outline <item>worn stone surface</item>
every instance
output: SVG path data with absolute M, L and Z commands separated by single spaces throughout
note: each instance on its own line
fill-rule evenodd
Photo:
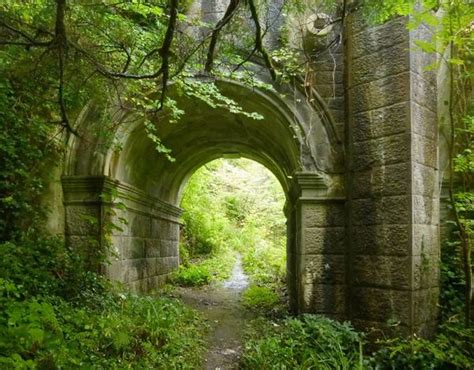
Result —
M 354 258 L 354 268 L 353 272 L 354 280 L 353 284 L 360 286 L 369 286 L 383 288 L 406 289 L 410 288 L 410 280 L 406 278 L 410 275 L 410 264 L 411 256 L 406 256 L 402 257 L 394 256 L 366 255 L 356 255 Z
M 390 321 L 406 323 L 410 323 L 410 310 L 411 294 L 410 290 L 392 290 L 384 288 L 368 287 L 357 287 L 353 289 L 352 300 L 352 314 L 354 319 L 368 320 L 373 322 L 386 323 Z
M 194 170 L 208 161 L 232 152 L 259 161 L 275 173 L 287 195 L 287 273 L 290 301 L 293 311 L 323 313 L 335 318 L 352 319 L 355 325 L 372 326 L 392 332 L 429 334 L 436 320 L 439 289 L 439 226 L 440 222 L 436 98 L 437 90 L 433 73 L 425 73 L 423 68 L 433 62 L 430 57 L 413 48 L 416 38 L 428 40 L 431 32 L 424 25 L 418 30 L 407 31 L 407 18 L 398 18 L 379 26 L 368 26 L 356 12 L 347 18 L 348 29 L 342 42 L 330 52 L 323 53 L 314 64 L 313 99 L 309 99 L 297 88 L 274 86 L 278 93 L 249 89 L 237 83 L 216 81 L 224 94 L 236 100 L 247 112 L 259 112 L 264 118 L 260 122 L 220 109 L 212 109 L 196 100 L 179 97 L 179 103 L 187 114 L 179 123 L 161 122 L 157 130 L 164 144 L 172 150 L 177 161 L 171 163 L 157 154 L 140 121 L 120 128 L 116 136 L 123 145 L 123 151 L 104 153 L 103 143 L 82 143 L 74 137 L 63 179 L 65 213 L 65 233 L 68 243 L 86 255 L 91 245 L 99 246 L 103 239 L 101 227 L 112 210 L 112 222 L 128 221 L 118 230 L 114 230 L 111 239 L 117 258 L 104 269 L 110 278 L 126 283 L 131 289 L 145 291 L 157 288 L 179 264 L 180 211 L 177 207 L 185 181 Z M 117 200 L 125 204 L 125 209 L 113 209 L 103 202 L 101 194 L 114 194 L 111 189 L 118 190 Z M 259 75 L 262 81 L 268 82 L 268 76 Z
M 394 105 L 364 112 L 355 114 L 355 120 L 356 124 L 354 124 L 352 134 L 354 142 L 365 141 L 378 138 L 390 136 L 396 134 L 401 134 L 407 131 L 407 121 L 409 120 L 410 112 L 410 104 L 407 102 L 402 102 Z
M 353 232 L 351 234 L 351 238 L 354 254 L 369 255 L 398 256 L 406 256 L 410 255 L 411 251 L 409 243 L 410 239 L 410 229 L 408 224 L 403 225 L 377 225 L 354 228 Z
M 313 227 L 304 229 L 304 239 L 305 253 L 318 255 L 327 254 L 345 254 L 345 227 Z
M 309 284 L 303 286 L 303 301 L 301 304 L 301 312 L 310 312 L 322 314 L 340 314 L 342 318 L 346 308 L 345 303 L 345 285 L 323 284 Z
M 349 21 L 350 30 L 347 34 L 348 116 L 346 142 L 348 157 L 347 245 L 348 249 L 347 270 L 350 315 L 356 325 L 371 326 L 392 332 L 392 322 L 405 334 L 418 332 L 428 334 L 436 320 L 436 303 L 439 280 L 439 186 L 437 166 L 436 89 L 432 73 L 424 73 L 423 69 L 433 61 L 414 47 L 415 39 L 427 40 L 431 35 L 424 25 L 418 30 L 406 31 L 407 18 L 399 18 L 375 27 L 366 25 L 356 13 Z M 426 311 L 420 312 L 425 305 Z

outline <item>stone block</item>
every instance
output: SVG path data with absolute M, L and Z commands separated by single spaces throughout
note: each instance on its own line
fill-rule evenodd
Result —
M 71 236 L 73 235 L 78 236 L 98 236 L 100 232 L 101 216 L 100 206 L 86 206 L 82 205 L 78 206 L 74 205 L 66 205 L 66 219 L 65 217 L 66 235 Z
M 343 205 L 335 203 L 334 204 L 310 203 L 305 203 L 301 205 L 301 209 L 302 227 L 307 228 L 330 226 L 345 226 L 345 213 Z
M 440 283 L 440 255 L 431 255 L 423 254 L 418 256 L 413 256 L 413 289 L 428 289 L 432 288 L 439 287 Z
M 121 261 L 114 261 L 104 267 L 105 271 L 105 276 L 106 276 L 111 280 L 121 282 L 126 282 L 126 268 L 123 267 L 123 262 Z
M 415 102 L 411 102 L 410 106 L 411 108 L 411 122 L 413 122 L 412 128 L 413 132 L 417 134 L 422 137 L 425 137 L 434 141 L 436 141 L 438 136 L 438 127 L 437 114 L 431 110 Z
M 160 257 L 174 257 L 178 256 L 178 254 L 179 246 L 177 241 L 161 239 L 160 253 Z
M 135 213 L 131 213 L 129 223 L 130 235 L 134 237 L 140 237 L 144 238 L 148 237 L 151 233 L 151 219 L 147 216 Z
M 145 261 L 145 271 L 144 276 L 146 277 L 150 277 L 155 276 L 159 274 L 160 263 L 159 262 L 159 258 L 146 258 Z
M 352 268 L 352 273 L 351 277 L 354 283 L 359 286 L 375 286 L 383 288 L 408 289 L 411 285 L 411 256 L 402 257 L 371 255 L 357 255 L 351 264 Z
M 342 71 L 334 71 L 330 70 L 332 71 L 316 71 L 314 72 L 315 80 L 315 84 L 316 86 L 326 84 L 342 84 L 344 79 Z
M 354 143 L 352 147 L 352 156 L 351 161 L 353 171 L 361 171 L 369 169 L 373 167 L 399 163 L 409 161 L 410 157 L 410 137 L 406 134 L 399 134 L 391 136 L 379 138 L 365 142 Z
M 411 222 L 410 209 L 410 196 L 391 196 L 378 199 L 365 199 L 353 200 L 351 203 L 351 214 L 352 224 L 358 226 L 365 225 L 398 224 L 408 224 Z
M 159 239 L 145 239 L 145 254 L 147 258 L 151 258 L 160 257 L 161 255 L 161 240 Z
M 313 254 L 317 255 L 326 254 L 345 254 L 345 227 L 316 227 L 312 228 L 305 228 L 303 231 L 304 235 L 302 249 L 301 253 L 306 254 Z
M 338 71 L 343 71 L 344 65 L 343 54 L 339 53 L 324 53 L 319 55 L 316 61 L 314 61 L 312 66 L 316 71 L 321 72 L 331 72 L 335 70 Z
M 301 255 L 301 278 L 304 284 L 343 284 L 345 281 L 345 257 L 340 255 Z
M 178 268 L 179 264 L 179 260 L 177 256 L 175 257 L 161 257 L 156 261 L 158 262 L 157 273 L 159 275 L 167 274 Z
M 344 86 L 341 84 L 317 84 L 315 87 L 316 90 L 322 98 L 331 97 L 339 97 L 344 95 Z
M 410 165 L 408 161 L 404 163 L 388 165 L 386 166 L 374 167 L 369 170 L 355 173 L 350 181 L 352 190 L 351 194 L 353 199 L 377 197 L 409 194 L 410 190 L 410 185 L 408 180 L 410 177 Z
M 328 106 L 331 110 L 335 110 L 333 109 L 340 110 L 344 110 L 345 108 L 345 101 L 343 97 L 333 97 L 325 99 Z
M 431 167 L 426 166 L 416 162 L 412 162 L 412 169 L 413 183 L 412 187 L 413 189 L 413 194 L 431 197 L 435 197 L 439 194 L 438 187 L 439 180 L 438 175 L 439 174 L 437 170 Z
M 434 112 L 438 111 L 437 110 L 437 104 L 438 98 L 436 85 L 432 81 L 428 81 L 420 75 L 419 75 L 411 71 L 411 99 L 418 104 Z
M 151 221 L 151 230 L 150 237 L 153 238 L 160 238 L 161 234 L 161 230 L 162 220 L 154 218 L 152 218 Z
M 131 237 L 123 238 L 122 253 L 121 255 L 124 260 L 145 258 L 145 241 L 143 238 Z
M 147 291 L 151 291 L 151 290 L 159 288 L 165 284 L 167 280 L 167 276 L 165 275 L 156 275 L 158 276 L 153 276 L 148 278 L 147 281 Z
M 410 314 L 410 310 L 411 292 L 404 290 L 393 290 L 381 288 L 369 287 L 354 287 L 351 296 L 351 302 L 352 314 L 355 319 L 367 320 L 384 323 L 393 322 L 400 322 L 403 324 L 409 324 Z
M 348 239 L 351 241 L 351 248 L 355 254 L 374 255 L 397 256 L 406 256 L 410 254 L 410 231 L 408 223 L 405 225 L 387 225 L 365 226 L 355 227 L 351 228 Z
M 420 136 L 416 134 L 412 134 L 412 144 L 413 160 L 416 162 L 435 169 L 438 167 L 438 152 L 437 143 L 433 140 Z
M 351 88 L 352 106 L 352 114 L 389 106 L 399 103 L 409 101 L 410 95 L 410 73 L 406 72 L 384 78 L 367 83 L 357 85 Z
M 356 142 L 369 140 L 392 135 L 407 132 L 410 116 L 410 104 L 407 102 L 403 102 L 398 104 L 391 106 L 356 114 L 355 114 L 351 124 L 353 139 Z
M 428 225 L 415 224 L 413 227 L 413 256 L 428 255 L 435 255 L 439 254 L 440 247 L 439 232 L 439 227 L 436 225 Z
M 413 197 L 413 222 L 416 224 L 420 224 L 439 225 L 439 200 L 435 198 L 415 195 Z
M 414 323 L 415 325 L 429 322 L 433 322 L 437 320 L 439 309 L 438 302 L 439 304 L 439 288 L 435 287 L 436 288 L 422 289 L 414 292 L 413 295 L 414 317 Z
M 353 86 L 374 81 L 398 74 L 409 70 L 410 60 L 408 46 L 406 43 L 401 43 L 379 50 L 378 52 L 364 55 L 352 61 L 352 70 L 350 82 L 350 86 Z
M 337 314 L 341 315 L 345 313 L 346 307 L 345 285 L 321 284 L 307 284 L 303 286 L 303 301 L 300 310 L 307 312 L 323 314 Z
M 376 53 L 382 51 L 383 49 L 392 47 L 398 44 L 402 44 L 408 47 L 409 39 L 409 34 L 406 28 L 407 19 L 403 18 L 396 18 L 379 26 L 371 27 L 368 28 L 361 16 L 357 16 L 352 18 L 351 26 L 351 30 L 347 31 L 352 33 L 351 42 L 351 58 L 357 58 L 366 55 Z
M 67 245 L 73 249 L 84 258 L 90 255 L 91 250 L 97 250 L 97 248 L 100 248 L 100 241 L 97 237 L 85 236 L 81 236 L 67 235 L 65 240 Z

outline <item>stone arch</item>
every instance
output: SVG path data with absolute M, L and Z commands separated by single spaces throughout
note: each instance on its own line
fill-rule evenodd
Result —
M 178 123 L 168 122 L 165 117 L 157 126 L 157 133 L 174 158 L 173 162 L 156 151 L 154 143 L 147 137 L 143 123 L 124 111 L 118 111 L 114 119 L 118 122 L 114 140 L 120 143 L 121 150 L 117 150 L 98 138 L 88 135 L 94 124 L 95 113 L 92 104 L 84 110 L 78 122 L 77 130 L 83 134 L 81 139 L 74 137 L 70 139 L 63 179 L 66 211 L 66 235 L 69 243 L 80 245 L 92 237 L 104 241 L 104 226 L 109 221 L 128 220 L 121 230 L 108 235 L 118 256 L 104 272 L 113 279 L 121 281 L 138 290 L 149 290 L 159 285 L 178 264 L 179 200 L 185 182 L 198 167 L 214 159 L 229 156 L 243 156 L 259 162 L 275 174 L 286 194 L 288 277 L 292 306 L 295 311 L 312 311 L 340 315 L 344 310 L 344 207 L 341 182 L 343 161 L 341 144 L 330 125 L 332 121 L 326 109 L 315 109 L 318 105 L 308 103 L 301 91 L 275 86 L 275 91 L 252 89 L 236 82 L 219 80 L 215 82 L 223 94 L 235 100 L 247 112 L 257 112 L 263 116 L 263 120 L 257 120 L 219 108 L 213 109 L 200 100 L 184 97 L 177 97 L 179 105 L 186 113 Z M 93 228 L 80 220 L 84 218 L 97 218 L 97 225 Z M 126 207 L 117 209 L 117 201 Z M 330 263 L 332 270 L 324 269 Z

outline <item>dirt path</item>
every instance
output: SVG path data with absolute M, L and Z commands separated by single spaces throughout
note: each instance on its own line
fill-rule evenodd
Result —
M 185 303 L 202 312 L 207 319 L 210 325 L 209 338 L 208 336 L 209 346 L 208 353 L 203 366 L 204 369 L 237 369 L 240 358 L 242 342 L 242 335 L 246 321 L 251 318 L 251 314 L 247 313 L 242 307 L 240 303 L 240 297 L 242 293 L 248 286 L 248 279 L 242 269 L 241 257 L 239 255 L 230 278 L 222 283 L 203 288 L 179 288 L 178 293 Z

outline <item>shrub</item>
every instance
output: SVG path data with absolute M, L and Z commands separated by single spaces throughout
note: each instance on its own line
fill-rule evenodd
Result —
M 268 287 L 255 285 L 251 285 L 242 295 L 242 302 L 244 306 L 251 309 L 255 309 L 263 311 L 269 311 L 275 307 L 280 301 L 278 294 Z
M 454 325 L 450 324 L 449 326 L 443 326 L 440 332 L 434 340 L 430 341 L 415 336 L 408 338 L 397 338 L 380 341 L 378 344 L 381 348 L 371 356 L 369 363 L 372 368 L 380 369 L 474 369 L 474 355 L 472 343 L 474 343 L 474 330 L 463 328 L 460 324 Z
M 255 322 L 247 334 L 248 340 L 245 345 L 242 361 L 242 368 L 247 369 L 306 369 L 310 368 L 319 369 L 353 369 L 362 368 L 362 343 L 363 337 L 352 328 L 349 323 L 340 323 L 321 316 L 313 315 L 304 315 L 299 318 L 288 318 L 277 323 L 259 320 Z
M 189 267 L 185 267 L 181 266 L 178 271 L 174 272 L 171 278 L 172 283 L 183 286 L 200 286 L 208 284 L 211 282 L 212 276 L 209 270 L 206 266 L 198 265 L 190 265 Z
M 58 297 L 39 297 L 20 301 L 5 299 L 7 290 L 12 294 L 13 289 L 10 282 L 2 281 L 0 287 L 0 368 L 87 368 L 92 369 L 111 368 L 195 368 L 199 366 L 199 356 L 203 350 L 202 327 L 196 314 L 177 301 L 163 298 L 159 299 L 129 295 L 115 296 L 116 303 L 102 310 L 87 307 L 77 307 Z

